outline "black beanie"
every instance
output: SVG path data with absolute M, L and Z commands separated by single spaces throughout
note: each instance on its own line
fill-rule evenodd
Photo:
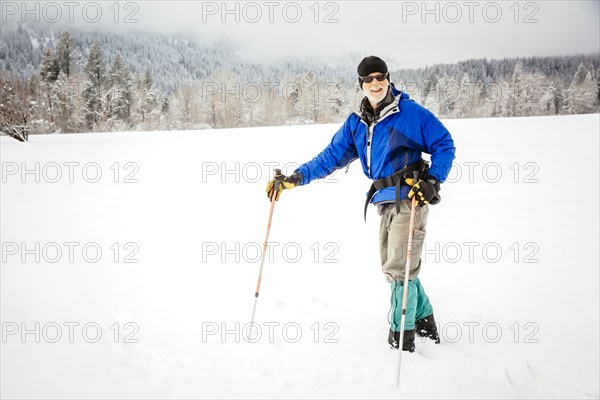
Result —
M 370 74 L 375 72 L 379 72 L 384 74 L 388 74 L 388 69 L 386 64 L 381 58 L 374 56 L 370 56 L 364 58 L 360 63 L 357 70 L 359 76 L 366 76 Z

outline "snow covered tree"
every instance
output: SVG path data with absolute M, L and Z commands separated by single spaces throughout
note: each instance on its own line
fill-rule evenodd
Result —
M 301 97 L 300 92 L 300 87 L 296 81 L 297 77 L 290 73 L 286 73 L 282 78 L 279 86 L 274 94 L 273 101 L 267 105 L 266 125 L 276 125 L 278 121 L 283 120 L 285 124 L 293 123 L 300 118 L 300 108 L 298 104 Z
M 562 96 L 562 91 L 560 87 L 556 85 L 554 81 L 551 81 L 546 89 L 543 93 L 539 100 L 539 105 L 540 115 L 558 115 L 561 110 L 563 101 Z
M 129 67 L 124 63 L 120 54 L 117 54 L 113 62 L 109 75 L 109 81 L 110 87 L 106 95 L 107 101 L 107 110 L 108 118 L 121 120 L 128 123 L 131 115 L 131 110 L 133 106 L 135 91 L 134 86 Z
M 427 108 L 435 114 L 439 114 L 440 86 L 440 78 L 434 71 L 430 71 L 423 81 L 422 87 L 420 91 L 421 93 L 420 104 Z
M 146 123 L 149 121 L 146 121 L 150 114 L 155 108 L 157 104 L 156 97 L 152 75 L 149 69 L 146 69 L 144 76 L 138 82 L 137 89 L 138 87 L 138 108 L 142 123 Z
M 52 48 L 48 48 L 44 54 L 41 65 L 40 70 L 40 76 L 43 82 L 48 83 L 54 82 L 58 77 L 60 70 L 60 66 L 51 49 Z
M 104 55 L 99 43 L 95 41 L 90 50 L 85 68 L 85 74 L 87 79 L 84 84 L 83 94 L 84 104 L 84 113 L 88 128 L 92 131 L 101 120 L 103 113 L 103 107 L 104 103 L 103 94 L 103 90 L 106 79 L 106 68 Z
M 423 99 L 425 99 L 432 90 L 435 90 L 437 84 L 439 79 L 439 77 L 436 70 L 431 70 L 428 74 L 424 81 L 423 88 Z
M 169 113 L 170 101 L 169 97 L 165 94 L 163 93 L 160 97 L 161 113 L 165 114 Z
M 159 102 L 161 110 L 160 111 L 160 115 L 159 120 L 158 129 L 163 130 L 170 130 L 174 129 L 173 122 L 171 118 L 171 114 L 170 109 L 171 99 L 164 93 L 160 95 Z
M 304 77 L 300 82 L 301 83 L 302 95 L 300 103 L 303 110 L 303 114 L 305 118 L 313 123 L 320 123 L 320 114 L 322 89 L 323 89 L 312 71 L 308 71 Z
M 562 85 L 560 83 L 556 84 L 552 82 L 549 88 L 549 91 L 552 97 L 551 108 L 550 110 L 553 114 L 558 115 L 562 113 L 564 106 L 564 100 L 565 102 Z
M 548 108 L 548 81 L 545 75 L 540 73 L 528 72 L 524 72 L 523 61 L 517 61 L 514 68 L 512 76 L 509 82 L 509 89 L 506 97 L 507 99 L 505 110 L 508 116 L 512 117 L 527 116 L 543 115 L 550 112 Z
M 322 98 L 322 102 L 324 110 L 324 116 L 327 120 L 323 122 L 337 122 L 338 116 L 339 116 L 344 104 L 342 96 L 342 85 L 338 83 L 330 82 L 326 82 L 322 87 L 323 96 Z
M 183 84 L 176 93 L 175 102 L 177 111 L 176 114 L 176 125 L 177 129 L 192 129 L 197 116 L 198 105 L 196 100 L 200 99 L 206 112 L 203 113 L 206 123 L 210 124 L 211 127 L 215 127 L 216 122 L 215 121 L 216 117 L 213 105 L 207 105 L 205 101 L 201 96 L 197 96 L 194 86 L 190 84 Z M 212 107 L 212 113 L 209 111 Z
M 505 105 L 506 116 L 511 117 L 520 116 L 521 114 L 519 106 L 523 99 L 523 89 L 524 85 L 523 80 L 523 64 L 521 61 L 517 61 L 514 67 L 512 75 L 509 81 L 509 89 L 506 95 L 506 107 Z
M 598 112 L 598 106 L 597 101 L 598 97 L 597 90 L 597 82 L 593 75 L 593 67 L 589 64 L 581 63 L 578 67 L 570 86 L 567 90 L 566 109 L 568 114 L 593 113 Z
M 79 126 L 76 104 L 76 92 L 71 84 L 71 79 L 65 73 L 61 71 L 56 81 L 51 86 L 51 93 L 52 101 L 55 106 L 56 114 L 56 124 L 59 130 L 64 133 L 73 132 L 78 130 Z
M 250 118 L 250 107 L 254 107 L 253 101 L 255 97 L 255 93 L 248 93 L 244 89 L 250 87 L 242 84 L 238 75 L 231 71 L 219 70 L 209 76 L 206 80 L 202 81 L 196 90 L 197 94 L 195 101 L 186 99 L 186 104 L 194 104 L 193 108 L 196 114 L 194 120 L 203 124 L 207 124 L 214 128 L 235 127 L 244 125 Z
M 56 47 L 56 62 L 60 70 L 65 74 L 68 79 L 75 71 L 75 67 L 78 56 L 75 40 L 70 33 L 65 31 L 59 34 L 59 38 Z
M 444 117 L 449 118 L 453 118 L 461 101 L 461 92 L 460 85 L 454 77 L 443 76 L 439 80 L 439 92 L 438 96 L 439 108 L 439 114 Z
M 28 82 L 28 88 L 27 92 L 28 96 L 30 99 L 34 99 L 34 101 L 38 101 L 38 99 L 40 88 L 40 79 L 38 74 L 32 74 Z
M 42 84 L 40 91 L 41 91 L 40 96 L 42 100 L 41 109 L 44 114 L 44 116 L 50 123 L 54 123 L 54 111 L 52 97 L 52 85 L 57 79 L 60 72 L 60 68 L 58 62 L 51 49 L 49 47 L 44 54 L 44 55 L 40 69 L 40 76 Z
M 31 128 L 30 122 L 37 106 L 35 102 L 29 102 L 27 99 L 27 85 L 17 79 L 3 77 L 0 73 L 0 132 L 8 135 L 22 142 L 27 141 Z

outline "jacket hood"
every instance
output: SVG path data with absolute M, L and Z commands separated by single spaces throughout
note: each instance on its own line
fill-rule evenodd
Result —
M 395 87 L 393 83 L 390 83 L 390 84 L 392 91 L 393 96 L 395 97 L 399 95 L 400 95 L 400 100 L 410 99 L 410 96 L 405 92 L 399 90 Z

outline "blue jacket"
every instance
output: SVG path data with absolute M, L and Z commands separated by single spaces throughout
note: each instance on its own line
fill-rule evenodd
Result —
M 423 152 L 431 155 L 431 165 L 428 173 L 442 183 L 448 176 L 455 154 L 454 143 L 450 134 L 443 124 L 429 111 L 409 98 L 408 94 L 398 91 L 392 86 L 394 101 L 381 111 L 379 118 L 369 128 L 358 112 L 351 114 L 334 136 L 330 144 L 318 155 L 310 161 L 300 166 L 297 170 L 303 174 L 302 185 L 307 184 L 314 180 L 323 178 L 359 158 L 366 176 L 373 180 L 387 177 L 406 166 L 413 164 L 420 160 Z M 395 187 L 389 187 L 378 191 L 372 199 L 372 203 L 395 201 Z M 409 189 L 406 185 L 401 187 L 401 198 L 406 199 Z

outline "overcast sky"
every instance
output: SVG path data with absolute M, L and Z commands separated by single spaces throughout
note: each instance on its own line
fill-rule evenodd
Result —
M 267 61 L 288 55 L 324 59 L 328 56 L 343 53 L 353 53 L 359 55 L 376 54 L 394 61 L 392 68 L 417 67 L 440 62 L 451 62 L 472 58 L 500 58 L 600 52 L 600 0 L 576 1 L 378 1 L 258 1 L 254 2 L 190 1 L 129 1 L 77 2 L 72 6 L 65 6 L 65 2 L 28 2 L 29 14 L 23 13 L 22 2 L 2 0 L 3 23 L 7 14 L 12 14 L 29 23 L 33 23 L 36 12 L 42 19 L 68 23 L 78 27 L 115 30 L 128 29 L 192 33 L 208 40 L 224 37 L 244 47 L 244 55 Z

